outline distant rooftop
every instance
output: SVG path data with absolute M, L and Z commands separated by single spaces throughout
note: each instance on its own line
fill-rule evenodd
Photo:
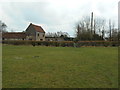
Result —
M 37 32 L 40 32 L 45 33 L 45 32 L 42 27 L 31 23 L 29 24 L 32 25 Z
M 27 35 L 23 32 L 5 32 L 7 33 L 3 33 L 2 36 L 4 38 L 25 38 L 26 36 Z

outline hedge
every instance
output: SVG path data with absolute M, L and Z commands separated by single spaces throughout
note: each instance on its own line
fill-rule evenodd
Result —
M 41 46 L 48 46 L 63 47 L 74 47 L 89 46 L 106 46 L 104 47 L 111 46 L 120 46 L 119 42 L 117 41 L 110 41 L 112 42 L 108 41 L 80 41 L 76 43 L 72 41 L 29 41 L 15 40 L 14 41 L 10 40 L 6 40 L 2 41 L 3 44 L 7 44 L 18 45 L 26 45 Z

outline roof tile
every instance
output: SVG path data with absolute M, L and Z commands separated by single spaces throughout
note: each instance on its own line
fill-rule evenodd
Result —
M 45 32 L 41 26 L 36 25 L 32 24 L 32 25 L 37 32 L 40 32 L 45 33 Z

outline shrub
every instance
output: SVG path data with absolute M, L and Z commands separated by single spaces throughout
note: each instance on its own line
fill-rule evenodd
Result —
M 17 45 L 30 45 L 37 46 L 35 45 L 40 46 L 52 46 L 59 47 L 57 46 L 64 47 L 74 47 L 75 44 L 77 46 L 75 47 L 88 46 L 106 46 L 104 47 L 111 46 L 119 46 L 119 42 L 115 41 L 110 41 L 112 42 L 108 41 L 81 41 L 77 42 L 69 41 L 29 41 L 25 40 L 27 41 L 17 40 L 12 41 L 14 40 L 5 40 L 1 42 L 4 44 L 8 44 Z

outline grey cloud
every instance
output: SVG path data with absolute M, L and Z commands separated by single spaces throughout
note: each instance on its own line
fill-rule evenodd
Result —
M 9 19 L 7 19 L 12 21 L 10 22 L 8 26 L 17 28 L 21 30 L 21 31 L 25 29 L 30 22 L 39 24 L 43 25 L 43 28 L 45 28 L 47 32 L 58 31 L 63 30 L 61 31 L 66 31 L 72 35 L 73 37 L 75 23 L 80 20 L 82 16 L 86 15 L 90 15 L 93 9 L 95 10 L 94 14 L 96 14 L 96 12 L 99 12 L 101 16 L 105 16 L 103 17 L 108 18 L 108 16 L 114 18 L 116 17 L 115 13 L 111 13 L 111 10 L 114 10 L 115 7 L 113 7 L 117 4 L 117 0 L 114 4 L 112 4 L 113 0 L 109 3 L 107 3 L 111 6 L 106 5 L 108 4 L 101 1 L 92 2 L 88 0 L 89 1 L 87 1 L 83 3 L 82 1 L 77 4 L 77 6 L 70 8 L 65 5 L 61 6 L 54 5 L 53 3 L 47 2 L 17 2 L 5 3 L 2 5 L 0 5 L 0 9 L 1 7 L 3 11 L 5 15 L 6 14 Z M 69 6 L 69 3 L 68 4 Z

